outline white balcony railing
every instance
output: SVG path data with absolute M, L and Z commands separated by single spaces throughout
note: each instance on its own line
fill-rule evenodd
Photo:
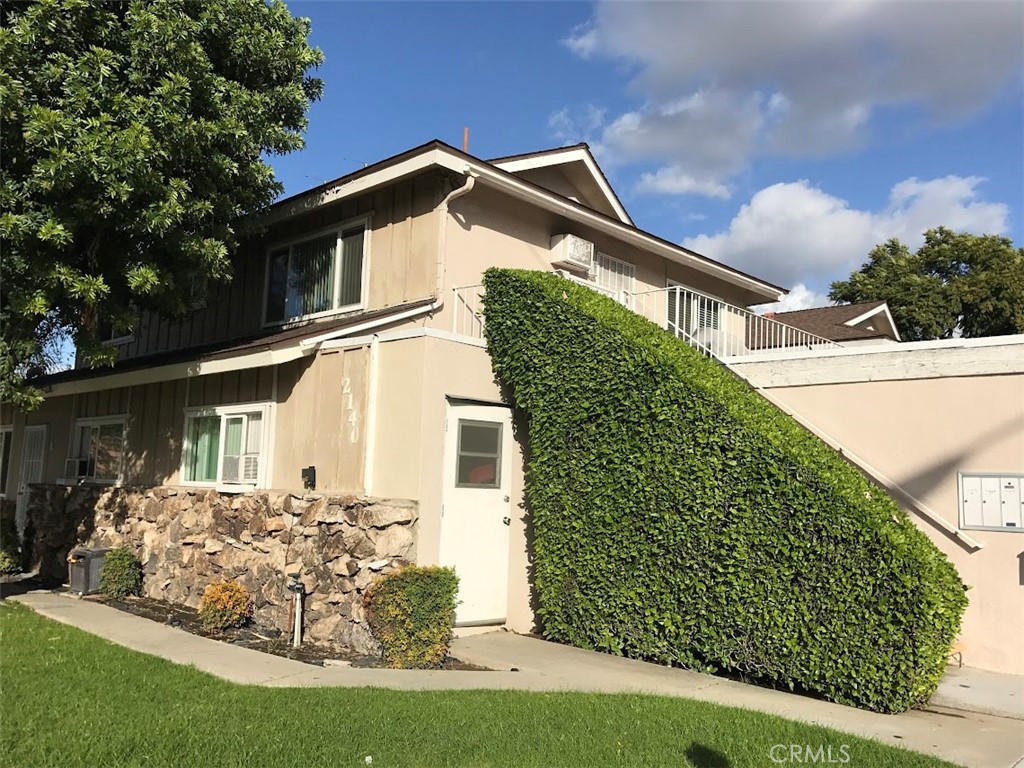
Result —
M 809 350 L 839 348 L 837 343 L 683 286 L 676 286 L 635 293 L 613 291 L 569 274 L 561 274 L 566 278 L 609 297 L 659 325 L 705 354 L 719 360 L 758 353 L 803 349 Z M 453 333 L 473 338 L 482 338 L 484 323 L 482 309 L 483 285 L 454 288 Z

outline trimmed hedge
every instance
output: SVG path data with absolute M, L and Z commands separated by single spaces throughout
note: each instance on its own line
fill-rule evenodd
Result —
M 454 614 L 457 604 L 458 578 L 452 568 L 433 566 L 408 566 L 380 578 L 371 584 L 363 598 L 369 624 L 373 635 L 381 645 L 385 663 L 392 668 L 426 668 L 439 667 L 447 655 L 452 637 Z
M 128 596 L 141 594 L 142 582 L 143 577 L 141 565 L 132 550 L 128 548 L 115 548 L 106 553 L 100 577 L 99 589 L 107 597 L 120 600 Z
M 726 369 L 610 299 L 548 273 L 490 269 L 485 275 L 486 338 L 495 371 L 526 416 L 530 448 L 525 490 L 534 529 L 535 588 L 545 637 L 576 646 L 712 672 L 722 670 L 820 694 L 835 701 L 885 712 L 903 711 L 928 699 L 938 684 L 966 604 L 965 587 L 951 564 L 890 498 L 827 447 Z

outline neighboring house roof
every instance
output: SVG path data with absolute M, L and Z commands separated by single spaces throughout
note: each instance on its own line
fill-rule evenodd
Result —
M 882 301 L 841 305 L 783 312 L 770 313 L 766 316 L 812 334 L 837 342 L 870 339 L 887 339 L 899 341 L 900 337 L 886 303 Z
M 633 222 L 593 155 L 587 143 L 580 143 L 575 145 L 491 159 L 486 161 L 498 168 L 519 175 L 540 169 L 555 167 L 560 167 L 570 181 L 596 204 L 591 206 L 606 213 L 612 213 L 624 223 L 632 226 Z
M 265 223 L 269 224 L 370 190 L 434 167 L 444 168 L 461 175 L 472 176 L 478 181 L 556 213 L 571 221 L 587 225 L 649 252 L 733 283 L 757 297 L 751 304 L 777 300 L 787 293 L 786 289 L 733 268 L 638 228 L 631 224 L 545 188 L 494 164 L 465 153 L 439 140 L 434 140 L 425 144 L 287 198 L 272 205 L 265 217 Z M 498 162 L 512 161 L 507 157 Z
M 52 392 L 59 386 L 61 394 L 70 394 L 78 388 L 86 392 L 97 379 L 113 379 L 103 383 L 103 388 L 141 384 L 181 377 L 286 363 L 312 353 L 319 342 L 346 336 L 371 327 L 378 328 L 412 315 L 426 313 L 435 307 L 433 297 L 368 312 L 361 311 L 329 320 L 305 323 L 293 328 L 184 348 L 124 359 L 109 367 L 72 369 L 36 378 L 31 381 L 32 385 Z

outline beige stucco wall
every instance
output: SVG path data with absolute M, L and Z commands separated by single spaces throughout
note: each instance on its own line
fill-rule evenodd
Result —
M 473 401 L 485 404 L 504 405 L 502 393 L 494 380 L 489 357 L 485 348 L 429 336 L 383 343 L 379 350 L 379 377 L 374 480 L 369 492 L 376 496 L 408 498 L 419 501 L 418 561 L 422 563 L 437 563 L 439 556 L 443 493 L 443 472 L 446 410 L 448 399 Z M 534 629 L 528 574 L 527 520 L 523 503 L 523 465 L 521 448 L 516 442 L 510 494 L 510 533 L 507 627 L 524 633 Z
M 1024 473 L 1024 374 L 856 382 L 772 388 L 771 392 L 789 407 L 869 463 L 954 526 L 958 526 L 958 471 Z M 967 533 L 985 546 L 974 551 L 919 514 L 911 517 L 949 558 L 972 589 L 962 631 L 965 665 L 1024 675 L 1024 532 L 971 530 Z
M 596 251 L 636 265 L 635 292 L 665 288 L 670 279 L 737 305 L 745 306 L 749 296 L 732 284 L 650 253 L 646 253 L 591 229 L 478 184 L 470 193 L 453 201 L 445 228 L 445 270 L 442 296 L 445 302 L 443 310 L 434 318 L 433 327 L 445 330 L 452 330 L 452 288 L 480 284 L 485 268 L 498 267 L 552 271 L 550 241 L 553 234 L 575 234 L 595 243 Z M 664 292 L 639 300 L 644 303 L 636 309 L 652 319 L 663 320 L 666 314 Z

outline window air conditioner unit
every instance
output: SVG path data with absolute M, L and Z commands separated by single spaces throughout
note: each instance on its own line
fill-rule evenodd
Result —
M 551 262 L 553 266 L 566 268 L 589 276 L 593 268 L 594 250 L 594 244 L 577 236 L 568 234 L 561 234 L 551 237 Z

